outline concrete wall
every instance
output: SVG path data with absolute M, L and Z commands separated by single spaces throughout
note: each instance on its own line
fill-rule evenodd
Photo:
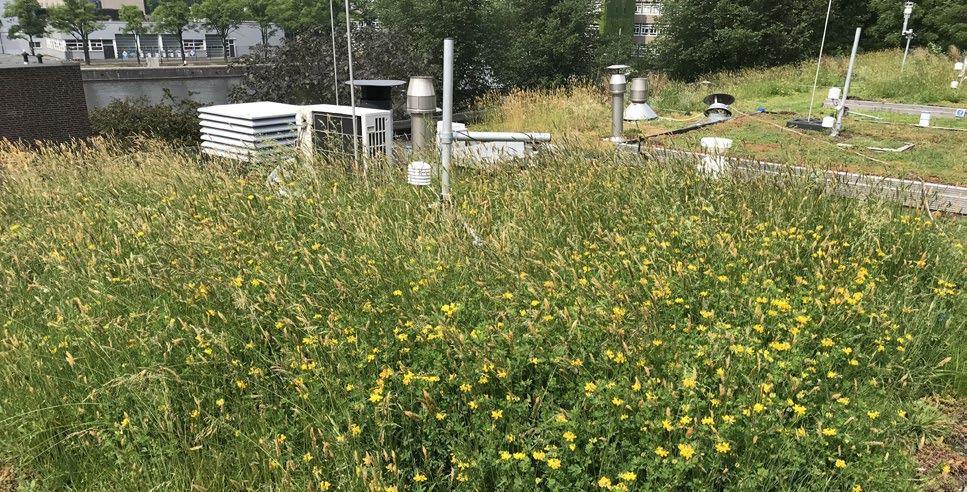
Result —
M 116 100 L 145 98 L 150 102 L 155 104 L 165 101 L 166 88 L 177 102 L 183 99 L 189 99 L 206 104 L 220 104 L 229 102 L 228 95 L 231 90 L 241 79 L 241 75 L 227 67 L 213 66 L 191 66 L 185 67 L 135 68 L 86 68 L 82 70 L 83 86 L 88 108 L 92 109 L 105 106 Z
M 85 137 L 92 133 L 84 98 L 80 68 L 75 64 L 33 64 L 21 66 L 0 66 L 0 138 L 29 141 L 38 140 L 66 141 L 72 138 Z

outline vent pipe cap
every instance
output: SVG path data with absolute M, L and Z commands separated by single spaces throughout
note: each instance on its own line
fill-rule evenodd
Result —
M 432 77 L 424 76 L 415 76 L 410 78 L 407 90 L 407 112 L 411 114 L 429 114 L 436 112 L 436 95 Z
M 649 87 L 649 83 L 647 78 L 639 77 L 637 78 L 633 78 L 631 84 L 631 103 L 645 103 L 648 97 Z

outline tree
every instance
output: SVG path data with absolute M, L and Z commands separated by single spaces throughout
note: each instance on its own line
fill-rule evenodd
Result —
M 504 17 L 499 24 L 505 27 L 502 36 L 502 49 L 495 50 L 493 57 L 494 73 L 501 86 L 520 87 L 539 87 L 559 85 L 570 79 L 588 76 L 594 68 L 593 62 L 596 39 L 594 32 L 589 29 L 596 15 L 593 0 L 530 0 L 526 2 L 512 1 L 506 2 L 502 13 Z M 630 33 L 626 32 L 627 40 L 631 43 Z
M 276 26 L 275 16 L 272 11 L 271 7 L 273 3 L 271 0 L 242 0 L 242 4 L 246 18 L 254 21 L 258 24 L 261 36 L 261 44 L 267 46 L 271 37 L 276 31 L 275 24 Z
M 156 27 L 159 32 L 172 34 L 176 36 L 179 42 L 180 53 L 183 64 L 186 64 L 183 34 L 185 30 L 189 28 L 192 24 L 192 20 L 191 11 L 187 0 L 161 0 L 155 9 L 152 14 L 152 19 L 155 23 Z
M 750 0 L 742 2 L 726 2 L 718 0 L 668 0 L 664 3 L 660 26 L 661 34 L 657 41 L 658 65 L 677 78 L 691 80 L 707 73 L 757 66 L 771 66 L 793 62 L 816 55 L 822 32 L 827 0 L 788 0 L 780 3 L 770 0 Z M 865 8 L 856 8 L 845 4 L 850 2 L 835 2 L 836 15 L 826 46 L 832 52 L 853 41 L 848 26 L 862 26 L 868 15 Z
M 415 45 L 411 47 L 415 53 L 425 53 L 433 63 L 442 64 L 443 38 L 455 38 L 455 99 L 458 104 L 496 87 L 499 83 L 494 72 L 493 59 L 495 54 L 504 47 L 500 46 L 501 30 L 507 27 L 491 20 L 501 17 L 501 7 L 505 7 L 504 3 L 493 0 L 436 0 L 431 2 L 424 0 L 373 0 L 371 13 L 379 21 L 379 25 L 395 33 L 407 32 Z
M 268 46 L 257 47 L 252 56 L 241 59 L 242 79 L 231 94 L 233 100 L 240 102 L 266 100 L 297 104 L 335 103 L 332 45 L 329 28 L 306 31 L 288 38 L 279 48 L 270 50 Z M 432 75 L 442 73 L 441 65 L 432 63 L 428 56 L 416 48 L 417 44 L 409 31 L 399 32 L 371 26 L 357 26 L 354 31 L 354 68 L 356 78 L 396 78 L 404 80 L 415 74 Z M 349 101 L 348 86 L 344 83 L 348 78 L 345 36 L 336 36 L 336 54 L 340 61 L 338 66 L 340 102 Z
M 909 28 L 913 29 L 915 36 L 914 43 L 921 45 L 932 44 L 942 49 L 952 45 L 962 49 L 967 47 L 967 3 L 962 0 L 917 0 L 912 14 Z M 876 41 L 879 46 L 896 46 L 905 42 L 901 33 L 903 18 L 903 3 L 895 0 L 870 0 L 869 9 L 876 14 L 876 18 L 864 36 Z
M 135 35 L 137 46 L 135 50 L 136 57 L 139 67 L 141 63 L 140 50 L 140 36 L 147 33 L 147 28 L 144 22 L 144 14 L 136 6 L 130 5 L 125 5 L 120 8 L 118 13 L 119 19 L 125 22 L 125 27 L 121 30 L 126 33 Z
M 221 38 L 223 49 L 223 57 L 226 62 L 228 58 L 228 35 L 240 25 L 244 16 L 244 8 L 239 0 L 204 0 L 191 7 L 191 12 L 196 21 L 207 29 L 215 32 Z
M 90 52 L 89 37 L 91 32 L 104 27 L 97 18 L 95 5 L 87 0 L 64 0 L 60 6 L 51 7 L 48 11 L 51 26 L 57 30 L 72 35 L 75 40 L 80 40 L 83 44 L 85 63 L 90 65 Z
M 599 25 L 599 31 L 602 37 L 618 36 L 629 37 L 633 34 L 634 24 L 634 17 L 636 9 L 636 0 L 606 0 L 603 4 L 601 10 L 601 17 Z
M 30 45 L 31 54 L 35 54 L 34 41 L 34 37 L 42 37 L 47 33 L 48 19 L 46 12 L 42 9 L 37 0 L 13 0 L 11 3 L 7 4 L 4 11 L 4 15 L 8 17 L 17 17 L 17 23 L 10 26 L 8 33 L 8 38 L 27 38 Z

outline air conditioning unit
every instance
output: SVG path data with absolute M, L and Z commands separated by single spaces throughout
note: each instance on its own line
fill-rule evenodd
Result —
M 357 123 L 356 135 L 353 134 L 353 108 L 349 106 L 323 105 L 302 106 L 296 119 L 300 129 L 302 151 L 307 157 L 316 156 L 333 159 L 353 157 L 353 138 L 357 141 L 361 157 L 380 157 L 391 158 L 393 149 L 392 111 L 357 107 L 355 111 Z

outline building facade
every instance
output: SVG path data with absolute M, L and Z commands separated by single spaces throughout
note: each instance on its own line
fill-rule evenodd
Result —
M 92 0 L 98 7 L 100 9 L 119 10 L 122 6 L 130 5 L 137 6 L 143 13 L 145 10 L 145 5 L 144 0 Z M 47 8 L 61 5 L 64 0 L 38 0 L 41 6 Z
M 97 61 L 107 60 L 116 62 L 135 61 L 139 53 L 142 58 L 181 58 L 180 44 L 176 35 L 152 33 L 138 36 L 124 33 L 125 22 L 116 21 L 102 21 L 102 28 L 90 34 L 89 53 L 92 60 Z M 191 60 L 222 59 L 226 51 L 229 58 L 244 56 L 263 41 L 257 22 L 244 22 L 228 36 L 227 43 L 223 43 L 220 37 L 199 27 L 189 29 L 182 33 L 186 57 Z M 83 42 L 68 34 L 53 31 L 47 37 L 34 40 L 34 50 L 52 59 L 63 60 L 84 60 Z M 31 50 L 27 40 L 8 38 L 9 27 L 17 22 L 15 18 L 5 18 L 0 29 L 0 53 L 15 54 Z M 269 38 L 269 45 L 279 45 L 282 41 L 281 32 L 275 32 Z
M 634 29 L 633 36 L 636 43 L 641 44 L 649 43 L 655 40 L 660 33 L 659 24 L 659 19 L 661 15 L 662 4 L 662 0 L 636 0 L 636 5 L 634 17 Z

